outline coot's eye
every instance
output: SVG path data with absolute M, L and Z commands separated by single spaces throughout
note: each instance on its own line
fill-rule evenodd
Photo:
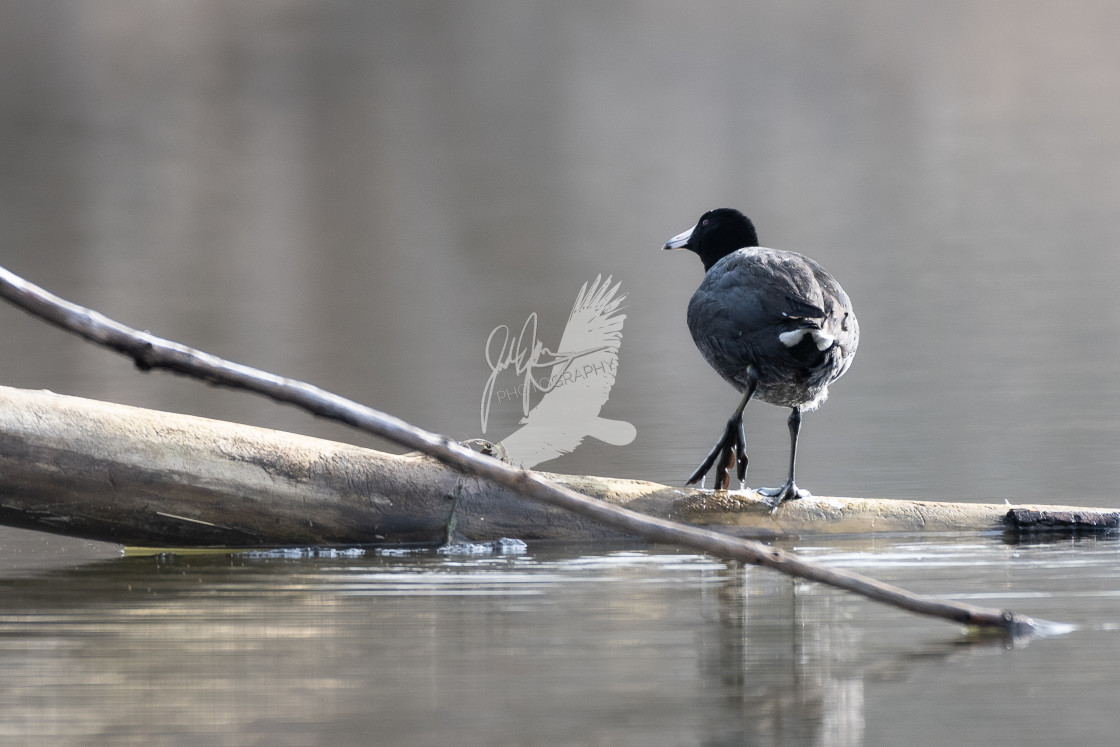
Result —
M 705 219 L 701 221 L 701 225 L 704 226 L 705 226 L 709 223 L 709 219 Z

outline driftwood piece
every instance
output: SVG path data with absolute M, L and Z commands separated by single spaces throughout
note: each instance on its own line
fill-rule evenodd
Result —
M 627 536 L 624 532 L 560 509 L 522 500 L 509 489 L 462 474 L 419 454 L 394 455 L 344 444 L 272 430 L 37 391 L 0 387 L 0 523 L 138 546 L 245 546 L 439 543 L 444 538 L 454 509 L 458 535 L 475 542 L 500 538 L 584 540 Z M 733 535 L 759 537 L 814 534 L 919 531 L 981 531 L 1009 528 L 1117 527 L 1120 512 L 1085 508 L 996 505 L 817 497 L 784 503 L 774 512 L 749 492 L 715 493 L 634 480 L 553 474 L 546 477 L 578 492 L 655 517 L 711 526 Z
M 443 542 L 457 495 L 460 534 L 471 540 L 501 537 L 584 539 L 622 536 L 619 532 L 561 510 L 519 500 L 509 490 L 465 476 L 421 454 L 394 455 L 334 442 L 250 426 L 37 391 L 0 387 L 0 523 L 137 546 L 277 546 L 281 545 L 436 544 Z

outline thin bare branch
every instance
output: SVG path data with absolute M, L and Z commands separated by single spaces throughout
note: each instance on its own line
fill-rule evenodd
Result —
M 599 501 L 548 481 L 538 474 L 513 467 L 473 451 L 441 435 L 422 430 L 392 416 L 354 402 L 311 385 L 232 362 L 122 325 L 99 313 L 64 300 L 0 267 L 0 296 L 38 318 L 132 358 L 141 370 L 163 369 L 225 387 L 248 390 L 346 424 L 426 454 L 462 472 L 484 478 L 534 500 L 565 509 L 656 542 L 671 543 L 750 564 L 769 567 L 788 575 L 831 585 L 898 608 L 974 626 L 1002 629 L 1015 636 L 1030 634 L 1038 629 L 1033 619 L 1008 611 L 974 606 L 916 594 L 857 573 L 832 569 L 760 543 L 645 515 Z

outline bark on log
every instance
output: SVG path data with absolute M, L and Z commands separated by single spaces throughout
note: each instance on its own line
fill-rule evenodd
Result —
M 584 540 L 623 537 L 619 531 L 564 510 L 522 500 L 511 491 L 462 474 L 434 460 L 414 454 L 392 455 L 354 446 L 255 427 L 35 391 L 0 387 L 0 523 L 137 546 L 245 546 L 390 544 L 436 544 L 443 541 L 453 510 L 459 535 L 474 542 L 500 538 Z M 1120 527 L 1120 512 L 1090 508 L 953 503 L 821 497 L 783 503 L 775 513 L 749 492 L 715 493 L 634 480 L 550 474 L 546 477 L 587 495 L 657 517 L 704 525 L 738 536 L 763 537 L 806 534 L 920 531 L 982 531 L 1002 529 L 1112 529 Z

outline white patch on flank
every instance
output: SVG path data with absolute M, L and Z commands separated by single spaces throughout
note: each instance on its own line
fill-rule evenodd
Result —
M 803 329 L 799 329 L 779 334 L 779 339 L 786 347 L 793 347 L 800 343 L 808 330 Z
M 799 344 L 807 334 L 813 338 L 815 346 L 822 351 L 826 350 L 834 344 L 834 337 L 817 329 L 798 329 L 779 334 L 779 340 L 787 347 L 791 348 Z
M 835 341 L 834 337 L 819 330 L 812 330 L 811 333 L 815 341 L 818 350 L 823 351 L 831 347 Z

